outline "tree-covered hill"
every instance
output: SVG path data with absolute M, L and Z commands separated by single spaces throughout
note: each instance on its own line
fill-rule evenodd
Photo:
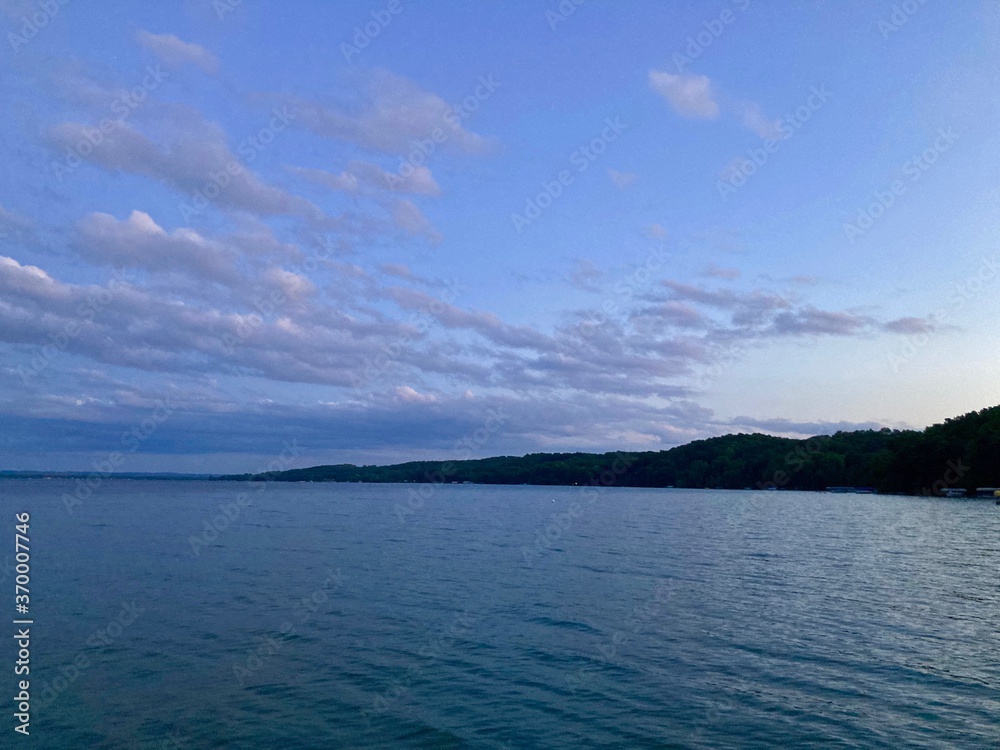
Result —
M 598 484 L 643 487 L 790 489 L 821 490 L 829 486 L 872 487 L 881 492 L 912 494 L 940 494 L 944 489 L 1000 485 L 1000 405 L 954 418 L 921 431 L 877 430 L 842 432 L 799 440 L 756 434 L 734 434 L 702 440 L 659 452 L 573 453 L 545 453 L 456 461 L 423 461 L 384 466 L 331 465 L 254 475 L 229 475 L 222 479 L 291 481 L 387 482 L 567 485 Z

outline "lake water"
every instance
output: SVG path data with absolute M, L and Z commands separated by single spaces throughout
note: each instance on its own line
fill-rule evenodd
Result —
M 69 513 L 60 498 L 75 485 L 65 480 L 0 481 L 0 507 L 12 541 L 15 512 L 31 512 L 32 738 L 9 746 L 78 748 L 1000 748 L 1000 510 L 992 502 L 803 493 L 612 489 L 589 495 L 577 488 L 426 486 L 421 500 L 412 485 L 270 484 L 106 480 Z M 12 638 L 7 636 L 2 690 L 14 690 Z M 12 611 L 13 575 L 3 568 L 4 614 Z M 9 709 L 2 733 L 14 735 Z M 8 540 L 0 561 L 14 557 Z

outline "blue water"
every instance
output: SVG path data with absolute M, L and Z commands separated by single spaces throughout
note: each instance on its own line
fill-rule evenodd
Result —
M 69 514 L 60 498 L 74 483 L 62 480 L 0 481 L 0 508 L 12 538 L 15 510 L 32 513 L 32 739 L 17 737 L 7 710 L 0 744 L 38 748 L 990 748 L 1000 746 L 1000 593 L 1000 509 L 990 502 L 802 493 L 612 489 L 590 496 L 575 488 L 442 486 L 421 502 L 406 485 L 262 484 L 106 480 Z M 12 639 L 5 637 L 2 691 L 14 690 Z M 5 603 L 14 578 L 1 572 Z M 13 555 L 13 544 L 3 543 L 0 562 Z

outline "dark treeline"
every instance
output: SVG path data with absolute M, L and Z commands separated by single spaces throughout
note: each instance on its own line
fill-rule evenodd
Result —
M 703 440 L 659 452 L 573 453 L 545 453 L 455 461 L 423 461 L 384 466 L 331 465 L 254 475 L 229 475 L 222 479 L 363 482 L 467 482 L 489 484 L 577 485 L 596 484 L 642 487 L 820 490 L 830 486 L 873 487 L 880 492 L 908 494 L 940 494 L 943 489 L 1000 486 L 1000 405 L 954 418 L 921 431 L 875 430 L 844 432 L 798 440 L 759 434 L 735 434 Z

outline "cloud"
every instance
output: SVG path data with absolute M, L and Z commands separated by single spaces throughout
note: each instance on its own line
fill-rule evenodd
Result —
M 81 257 L 96 265 L 113 267 L 125 272 L 134 270 L 147 272 L 148 276 L 141 282 L 146 290 L 178 299 L 195 298 L 220 302 L 220 285 L 230 290 L 233 299 L 279 298 L 286 306 L 293 306 L 316 293 L 316 287 L 309 279 L 280 267 L 281 263 L 298 258 L 284 246 L 267 237 L 243 233 L 229 236 L 211 237 L 190 228 L 179 228 L 167 233 L 147 212 L 133 211 L 127 219 L 121 221 L 110 215 L 97 212 L 89 214 L 76 224 L 72 246 Z
M 433 244 L 437 244 L 443 239 L 441 235 L 433 226 L 416 205 L 407 199 L 402 199 L 395 202 L 392 207 L 392 218 L 396 225 L 410 235 L 423 237 Z
M 715 101 L 710 80 L 707 76 L 690 74 L 673 74 L 663 71 L 651 70 L 649 74 L 649 86 L 657 93 L 664 97 L 676 112 L 684 117 L 704 119 L 715 119 L 720 113 L 719 104 Z
M 723 289 L 711 290 L 671 280 L 662 280 L 662 285 L 669 289 L 673 299 L 686 300 L 717 308 L 729 310 L 758 310 L 764 312 L 787 308 L 791 304 L 779 295 L 759 290 L 746 293 Z
M 217 451 L 220 444 L 235 454 L 261 452 L 282 434 L 344 457 L 399 448 L 410 459 L 415 452 L 446 448 L 481 426 L 485 409 L 498 407 L 511 416 L 502 439 L 483 448 L 485 453 L 667 446 L 720 432 L 711 411 L 691 402 L 685 380 L 716 360 L 719 341 L 727 335 L 745 340 L 809 332 L 829 333 L 870 331 L 875 324 L 861 318 L 862 329 L 843 316 L 798 305 L 763 291 L 710 290 L 673 281 L 663 287 L 673 298 L 615 317 L 600 309 L 576 311 L 571 320 L 550 333 L 528 325 L 513 325 L 492 312 L 464 308 L 406 284 L 426 284 L 407 267 L 387 262 L 371 271 L 332 262 L 311 279 L 270 263 L 288 253 L 266 236 L 256 240 L 261 248 L 242 260 L 262 267 L 230 266 L 235 235 L 212 237 L 183 228 L 168 232 L 142 211 L 123 219 L 92 213 L 79 223 L 77 241 L 82 257 L 104 264 L 118 262 L 156 274 L 186 273 L 193 278 L 235 275 L 234 289 L 256 285 L 283 290 L 287 300 L 260 312 L 251 294 L 217 294 L 192 305 L 136 280 L 99 287 L 62 282 L 37 267 L 0 257 L 0 340 L 13 345 L 0 373 L 0 393 L 21 393 L 17 401 L 0 395 L 5 421 L 59 446 L 58 429 L 98 422 L 128 424 L 151 399 L 88 374 L 78 385 L 60 368 L 60 381 L 3 388 L 31 358 L 35 349 L 77 323 L 79 330 L 64 346 L 92 370 L 144 372 L 152 383 L 191 383 L 181 388 L 185 417 L 159 433 L 158 451 Z M 296 382 L 301 405 L 271 401 L 256 383 Z M 242 392 L 230 395 L 215 379 L 241 375 Z M 79 311 L 88 299 L 105 299 L 97 313 L 82 318 Z M 755 324 L 735 329 L 724 317 L 753 319 Z M 769 428 L 796 429 L 794 424 L 769 424 Z
M 298 274 L 279 268 L 270 268 L 262 274 L 261 279 L 268 287 L 280 291 L 282 295 L 281 299 L 296 301 L 300 301 L 312 296 L 318 291 L 314 283 L 307 278 Z
M 56 282 L 41 268 L 31 265 L 23 265 L 12 258 L 0 255 L 0 278 L 3 282 L 2 287 L 5 291 L 29 295 L 41 301 L 48 300 L 53 301 L 66 298 L 63 288 Z
M 408 403 L 433 403 L 437 401 L 437 397 L 431 394 L 427 394 L 421 393 L 409 386 L 397 386 L 391 390 L 397 400 Z
M 831 435 L 838 431 L 881 430 L 886 425 L 876 422 L 856 422 L 840 421 L 836 422 L 816 421 L 794 421 L 786 419 L 759 419 L 747 416 L 738 416 L 725 423 L 737 428 L 746 427 L 780 435 L 804 436 Z
M 637 174 L 630 172 L 621 172 L 610 168 L 607 170 L 610 179 L 616 188 L 623 189 L 630 187 L 637 179 Z
M 658 306 L 644 310 L 642 316 L 668 325 L 683 328 L 709 328 L 711 321 L 692 307 L 676 301 L 668 301 Z
M 938 326 L 932 318 L 904 317 L 885 323 L 884 329 L 889 332 L 903 334 L 919 334 L 932 333 L 938 330 Z
M 411 281 L 417 278 L 409 267 L 403 264 L 380 264 L 379 269 L 382 273 L 406 280 Z
M 774 321 L 773 331 L 778 334 L 801 335 L 826 335 L 849 336 L 864 330 L 872 324 L 872 319 L 846 312 L 837 312 L 823 311 L 810 307 L 778 314 Z
M 787 137 L 788 133 L 782 131 L 779 125 L 780 119 L 770 119 L 764 115 L 759 105 L 751 102 L 745 102 L 740 106 L 743 125 L 758 135 L 761 139 L 782 140 Z
M 120 221 L 105 213 L 92 213 L 77 224 L 78 247 L 83 256 L 98 264 L 157 272 L 185 272 L 206 280 L 232 284 L 238 277 L 236 266 L 239 256 L 235 251 L 214 242 L 210 242 L 193 230 L 180 228 L 170 235 L 145 212 L 133 211 L 127 220 Z
M 429 142 L 428 148 L 444 148 L 472 154 L 485 152 L 489 144 L 488 140 L 464 128 L 461 117 L 440 97 L 424 90 L 411 81 L 383 70 L 370 75 L 360 102 L 350 111 L 291 96 L 278 96 L 298 113 L 296 123 L 325 138 L 347 141 L 369 150 L 402 155 L 409 154 L 418 142 Z
M 412 168 L 405 177 L 395 173 L 387 172 L 376 164 L 360 161 L 351 161 L 343 171 L 336 174 L 317 169 L 294 167 L 288 168 L 295 174 L 305 179 L 333 190 L 355 193 L 363 189 L 405 193 L 429 196 L 439 196 L 441 191 L 430 170 L 425 165 Z
M 151 392 L 81 376 L 80 387 L 100 394 L 99 388 L 117 388 L 129 403 L 113 404 L 100 397 L 57 398 L 45 396 L 30 403 L 6 404 L 5 431 L 21 436 L 15 450 L 8 450 L 9 460 L 49 461 L 58 468 L 90 469 L 96 451 L 120 449 L 120 437 L 149 416 L 166 395 L 177 408 L 143 443 L 141 452 L 130 456 L 124 470 L 138 471 L 176 468 L 179 459 L 200 460 L 203 472 L 255 470 L 293 441 L 305 452 L 296 460 L 298 466 L 346 462 L 361 464 L 456 458 L 458 449 L 470 457 L 519 454 L 530 450 L 645 450 L 662 448 L 713 434 L 712 411 L 682 401 L 666 407 L 639 407 L 622 398 L 552 398 L 442 397 L 405 384 L 377 392 L 363 404 L 356 401 L 319 401 L 306 405 L 270 403 L 265 400 L 229 405 L 221 389 L 198 386 Z
M 85 453 L 84 468 L 99 445 L 112 445 L 167 392 L 183 405 L 143 448 L 152 454 L 231 452 L 233 456 L 265 454 L 293 436 L 316 446 L 317 458 L 446 456 L 457 439 L 481 429 L 486 408 L 501 409 L 509 419 L 482 453 L 667 446 L 720 431 L 711 411 L 693 402 L 697 376 L 739 347 L 760 348 L 784 336 L 882 336 L 928 330 L 921 318 L 888 319 L 813 306 L 809 289 L 774 281 L 743 281 L 736 270 L 704 265 L 727 255 L 712 239 L 687 234 L 704 254 L 630 265 L 618 280 L 605 270 L 605 260 L 645 245 L 663 248 L 668 214 L 698 223 L 676 205 L 633 221 L 634 235 L 593 244 L 597 259 L 564 265 L 566 248 L 515 249 L 505 258 L 462 257 L 484 248 L 426 247 L 483 199 L 467 182 L 500 196 L 492 181 L 512 176 L 501 164 L 470 172 L 456 156 L 490 152 L 486 121 L 513 126 L 476 92 L 482 110 L 470 117 L 471 92 L 442 87 L 433 65 L 414 79 L 353 68 L 343 86 L 324 69 L 277 77 L 273 94 L 257 94 L 243 67 L 220 77 L 215 45 L 154 31 L 179 27 L 165 23 L 140 32 L 133 25 L 123 48 L 71 60 L 59 54 L 60 34 L 20 54 L 40 57 L 11 82 L 24 101 L 13 112 L 23 131 L 8 144 L 12 179 L 22 190 L 0 209 L 0 444 Z M 769 109 L 726 96 L 722 79 L 648 71 L 647 100 L 667 118 L 728 119 L 729 129 L 747 139 L 770 132 Z M 638 163 L 607 161 L 598 180 L 604 191 L 648 189 Z M 43 187 L 45 164 L 68 163 L 67 148 L 87 155 L 70 177 Z M 194 83 L 153 90 L 145 63 Z M 436 273 L 488 282 L 449 297 Z M 511 299 L 512 272 L 537 284 Z M 660 285 L 672 266 L 692 274 Z M 86 78 L 95 64 L 106 81 Z M 283 109 L 289 121 L 273 127 Z M 779 295 L 763 285 L 795 291 Z
M 570 283 L 575 287 L 584 291 L 598 291 L 597 281 L 603 278 L 605 274 L 595 264 L 588 260 L 584 259 L 575 261 L 574 268 L 569 277 Z
M 670 300 L 690 303 L 728 314 L 730 328 L 715 318 L 709 334 L 714 339 L 740 336 L 750 339 L 790 336 L 843 336 L 866 335 L 880 331 L 902 333 L 916 331 L 928 323 L 922 319 L 904 318 L 884 324 L 871 317 L 847 311 L 834 311 L 822 310 L 791 298 L 760 289 L 747 292 L 728 289 L 708 289 L 671 280 L 664 280 L 660 284 L 668 290 Z M 655 309 L 643 311 L 647 315 L 655 314 Z M 656 300 L 657 294 L 650 294 L 647 299 Z
M 219 126 L 189 114 L 180 122 L 162 121 L 158 129 L 165 134 L 166 146 L 161 146 L 128 124 L 122 123 L 105 135 L 101 143 L 90 151 L 88 160 L 112 173 L 126 172 L 161 181 L 184 195 L 186 199 L 177 207 L 180 215 L 200 213 L 198 196 L 215 195 L 210 203 L 225 208 L 237 209 L 260 216 L 297 215 L 320 222 L 323 212 L 306 200 L 266 184 L 229 150 L 226 135 Z M 46 136 L 56 150 L 75 149 L 78 144 L 86 142 L 92 128 L 77 122 L 64 122 L 50 129 Z
M 344 171 L 337 174 L 311 168 L 289 167 L 288 170 L 292 173 L 315 184 L 321 185 L 335 191 L 352 192 L 358 191 L 361 185 L 358 176 L 348 171 Z
M 703 272 L 705 276 L 730 280 L 739 278 L 741 275 L 740 269 L 727 268 L 719 267 L 711 263 Z
M 348 386 L 367 363 L 383 353 L 385 341 L 404 339 L 418 342 L 421 337 L 405 324 L 363 318 L 329 306 L 296 306 L 297 300 L 309 298 L 314 288 L 308 280 L 286 271 L 276 270 L 264 274 L 263 282 L 281 286 L 293 299 L 275 305 L 274 313 L 262 318 L 254 296 L 232 298 L 217 297 L 217 308 L 208 303 L 192 305 L 133 283 L 113 283 L 98 287 L 69 284 L 57 281 L 38 268 L 0 257 L 0 340 L 15 343 L 49 343 L 75 326 L 76 332 L 64 341 L 64 350 L 93 361 L 155 373 L 256 375 L 270 380 Z
M 219 64 L 215 56 L 198 44 L 184 42 L 175 35 L 171 34 L 155 34 L 141 29 L 137 34 L 138 41 L 168 67 L 176 67 L 185 64 L 192 64 L 201 68 L 204 72 L 212 74 L 218 72 Z
M 718 100 L 712 83 L 708 76 L 682 73 L 674 74 L 663 71 L 652 70 L 649 74 L 649 84 L 652 90 L 664 97 L 679 115 L 690 118 L 703 119 L 715 119 L 720 115 L 723 109 Z M 739 117 L 741 124 L 763 139 L 781 140 L 789 136 L 780 127 L 780 120 L 767 117 L 760 106 L 754 102 L 744 101 L 725 105 L 727 110 L 733 112 Z M 731 162 L 725 170 L 730 171 L 735 167 Z
M 35 245 L 37 241 L 37 231 L 34 222 L 28 218 L 10 211 L 0 204 L 0 242 L 4 242 L 19 245 Z
M 530 328 L 507 325 L 495 314 L 477 311 L 465 311 L 454 305 L 433 297 L 419 290 L 395 287 L 385 291 L 403 309 L 418 311 L 430 315 L 446 328 L 459 329 L 463 328 L 478 332 L 493 342 L 505 346 L 517 348 L 530 348 L 545 352 L 550 351 L 555 347 L 552 339 Z

